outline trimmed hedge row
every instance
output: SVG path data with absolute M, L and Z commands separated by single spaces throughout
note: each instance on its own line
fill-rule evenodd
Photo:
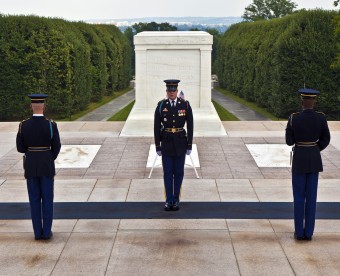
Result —
M 48 106 L 48 114 L 58 118 L 66 118 L 75 113 L 86 108 L 90 101 L 99 101 L 104 95 L 108 95 L 129 85 L 130 75 L 130 47 L 125 37 L 114 25 L 92 25 L 80 22 L 70 22 L 60 19 L 43 18 L 34 16 L 6 16 L 0 15 L 0 120 L 18 120 L 26 117 L 31 113 L 28 109 L 29 100 L 26 94 L 35 93 L 49 93 Z
M 336 21 L 335 12 L 319 10 L 304 11 L 278 19 L 258 21 L 253 23 L 245 22 L 231 26 L 220 40 L 218 48 L 217 68 L 220 86 L 238 95 L 256 103 L 266 108 L 280 118 L 286 117 L 292 112 L 299 110 L 300 101 L 297 95 L 297 89 L 305 87 L 320 90 L 321 94 L 318 99 L 318 105 L 317 109 L 325 111 L 330 119 L 340 119 L 340 68 L 333 65 L 338 51 L 336 45 L 340 41 L 335 32 Z
M 335 17 L 335 21 L 336 27 L 335 31 L 337 42 L 337 50 L 338 50 L 335 61 L 334 62 L 332 65 L 333 69 L 334 68 L 340 69 L 340 13 Z M 340 101 L 340 94 L 338 97 Z

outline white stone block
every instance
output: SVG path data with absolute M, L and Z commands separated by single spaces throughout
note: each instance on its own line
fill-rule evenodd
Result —
M 183 91 L 185 95 L 185 99 L 189 101 L 194 111 L 195 131 L 195 136 L 221 136 L 226 135 L 224 128 L 211 102 L 211 54 L 213 39 L 212 35 L 205 32 L 195 32 L 142 32 L 137 34 L 134 38 L 136 58 L 136 74 L 135 79 L 136 101 L 134 107 L 131 112 L 121 133 L 121 136 L 153 136 L 153 126 L 154 112 L 158 102 L 166 96 L 166 87 L 164 81 L 166 79 L 180 79 L 178 90 Z

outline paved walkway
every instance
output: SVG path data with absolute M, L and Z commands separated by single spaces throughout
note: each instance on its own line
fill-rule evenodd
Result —
M 106 104 L 102 106 L 80 118 L 76 121 L 106 121 L 116 113 L 134 100 L 135 100 L 135 92 L 136 91 L 132 90 L 118 97 Z
M 78 119 L 77 121 L 105 121 L 109 118 L 127 105 L 135 99 L 135 92 L 136 91 L 132 90 L 128 92 L 97 109 L 93 111 Z M 269 119 L 245 106 L 233 100 L 225 95 L 214 89 L 212 89 L 212 99 L 217 102 L 226 109 L 233 114 L 238 118 L 243 121 L 260 121 L 269 120 Z
M 317 219 L 314 239 L 310 242 L 293 240 L 293 222 L 291 218 L 282 219 L 278 215 L 269 219 L 205 218 L 187 219 L 180 216 L 189 212 L 183 208 L 191 208 L 200 202 L 210 205 L 228 205 L 229 214 L 240 212 L 234 206 L 265 205 L 269 206 L 284 205 L 291 210 L 292 199 L 290 167 L 259 167 L 247 148 L 248 144 L 284 144 L 285 121 L 258 121 L 254 122 L 223 122 L 227 137 L 198 137 L 193 140 L 197 147 L 201 167 L 197 168 L 200 178 L 196 180 L 193 168 L 186 168 L 182 192 L 182 210 L 168 214 L 172 218 L 144 219 L 110 218 L 101 220 L 100 213 L 120 211 L 112 203 L 142 206 L 149 204 L 153 208 L 159 208 L 157 212 L 162 213 L 164 192 L 161 168 L 155 168 L 151 179 L 147 179 L 150 169 L 146 166 L 152 138 L 136 138 L 118 137 L 124 122 L 58 122 L 63 145 L 100 145 L 100 149 L 88 168 L 58 168 L 55 182 L 55 207 L 80 204 L 98 203 L 101 211 L 91 210 L 91 219 L 68 218 L 64 215 L 54 220 L 53 228 L 54 234 L 53 239 L 47 242 L 34 240 L 30 219 L 0 219 L 0 275 L 299 275 L 340 275 L 340 220 L 330 219 Z M 19 123 L 0 123 L 0 203 L 13 204 L 13 208 L 28 201 L 25 181 L 22 168 L 22 158 L 15 148 L 15 135 Z M 340 201 L 340 122 L 329 122 L 333 142 L 323 153 L 324 172 L 320 174 L 318 201 L 324 205 L 336 207 Z
M 242 121 L 260 121 L 271 120 L 249 108 L 248 107 L 237 102 L 220 92 L 214 89 L 212 89 L 212 99 L 218 103 L 223 107 Z

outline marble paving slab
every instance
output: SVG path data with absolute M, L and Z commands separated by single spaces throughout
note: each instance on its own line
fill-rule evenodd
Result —
M 88 168 L 102 145 L 62 145 L 60 153 L 55 163 L 56 168 Z
M 231 240 L 227 230 L 216 230 L 212 231 L 206 230 L 165 230 L 137 231 L 125 230 L 118 232 L 112 251 L 108 265 L 106 275 L 208 275 L 240 275 Z
M 284 144 L 245 144 L 254 159 L 258 167 L 290 167 L 290 157 L 291 147 Z

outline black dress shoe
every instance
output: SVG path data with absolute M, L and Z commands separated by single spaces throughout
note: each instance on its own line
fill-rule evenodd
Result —
M 313 240 L 312 239 L 312 236 L 308 237 L 307 238 L 305 235 L 304 240 L 309 241 Z
M 46 236 L 42 236 L 41 239 L 46 240 L 50 240 L 53 236 L 53 234 L 51 230 L 50 235 Z
M 295 232 L 294 234 L 294 238 L 297 240 L 303 240 L 306 238 L 302 236 L 303 237 L 299 236 L 297 236 Z
M 41 240 L 42 238 L 40 235 L 39 237 L 35 237 L 35 240 Z
M 172 207 L 172 204 L 167 202 L 166 201 L 164 208 L 165 211 L 170 211 Z
M 174 211 L 178 211 L 179 209 L 179 202 L 175 202 L 172 206 L 172 210 Z

